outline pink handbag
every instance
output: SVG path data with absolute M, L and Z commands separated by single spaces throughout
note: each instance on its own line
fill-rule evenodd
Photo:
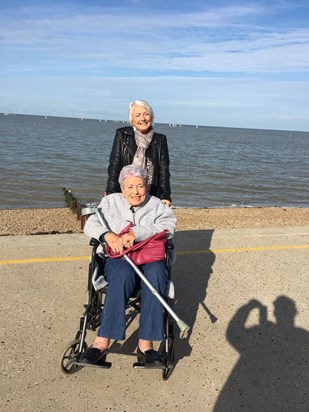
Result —
M 167 231 L 165 230 L 149 238 L 137 243 L 130 247 L 125 249 L 122 253 L 118 254 L 114 253 L 107 243 L 105 247 L 105 252 L 108 257 L 113 258 L 119 258 L 126 254 L 137 266 L 156 261 L 165 260 L 166 255 L 165 252 L 166 235 Z M 130 224 L 119 233 L 120 236 L 130 231 L 130 229 L 134 225 Z

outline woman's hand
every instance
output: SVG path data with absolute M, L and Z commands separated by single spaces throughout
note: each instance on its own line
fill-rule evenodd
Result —
M 168 200 L 166 199 L 162 199 L 162 201 L 161 199 L 162 203 L 169 207 L 173 204 Z
M 122 253 L 124 248 L 123 245 L 123 238 L 112 232 L 108 232 L 104 237 L 104 239 L 110 247 L 114 253 L 118 254 Z
M 135 236 L 134 232 L 130 230 L 129 232 L 124 234 L 122 237 L 123 246 L 124 248 L 128 248 L 134 245 Z

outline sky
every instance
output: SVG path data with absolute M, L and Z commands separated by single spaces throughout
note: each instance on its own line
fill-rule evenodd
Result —
M 155 113 L 155 122 L 179 124 L 266 129 L 309 131 L 309 0 L 229 0 L 126 0 L 122 1 L 114 0 L 0 0 L 0 112 L 118 120 L 127 120 L 128 103 L 139 98 L 148 101 Z

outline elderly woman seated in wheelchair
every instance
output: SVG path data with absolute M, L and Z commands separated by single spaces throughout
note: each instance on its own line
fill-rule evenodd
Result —
M 165 205 L 157 198 L 148 194 L 147 189 L 147 173 L 145 169 L 134 165 L 129 165 L 122 169 L 118 179 L 123 193 L 116 193 L 103 197 L 97 209 L 101 211 L 101 220 L 96 213 L 88 218 L 84 230 L 85 234 L 100 241 L 101 244 L 105 244 L 111 255 L 105 259 L 104 276 L 108 284 L 103 310 L 100 316 L 100 325 L 97 336 L 92 345 L 81 357 L 80 363 L 91 366 L 99 365 L 105 360 L 111 340 L 124 340 L 126 325 L 125 310 L 129 299 L 140 287 L 141 293 L 139 328 L 139 337 L 137 353 L 138 361 L 148 367 L 160 367 L 163 361 L 161 356 L 154 348 L 153 342 L 164 340 L 164 313 L 162 305 L 150 289 L 138 277 L 134 268 L 123 256 L 127 248 L 165 231 L 166 237 L 173 237 L 176 225 L 176 218 L 171 208 Z M 161 296 L 165 296 L 168 282 L 168 269 L 164 257 L 155 257 L 153 261 L 138 266 L 146 278 Z

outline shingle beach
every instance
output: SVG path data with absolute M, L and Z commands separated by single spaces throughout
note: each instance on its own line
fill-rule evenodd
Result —
M 175 208 L 174 211 L 178 219 L 177 230 L 199 230 L 229 228 L 251 228 L 274 227 L 305 226 L 309 224 L 309 208 L 293 208 L 273 207 L 247 208 L 229 208 L 211 209 L 201 208 Z M 19 235 L 51 234 L 62 233 L 81 233 L 81 222 L 77 220 L 76 215 L 68 208 L 55 208 L 53 209 L 28 209 L 0 210 L 0 236 Z

